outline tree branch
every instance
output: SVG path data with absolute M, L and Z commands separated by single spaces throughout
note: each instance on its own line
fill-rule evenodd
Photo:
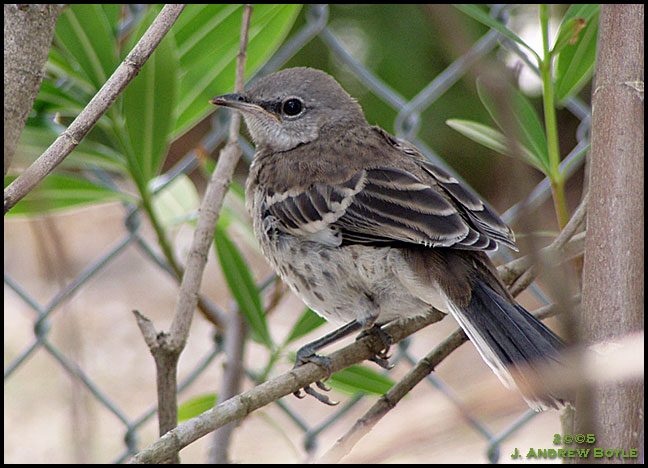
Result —
M 242 152 L 237 142 L 240 125 L 240 117 L 239 113 L 233 113 L 230 125 L 230 130 L 228 142 L 220 152 L 218 162 L 208 185 L 199 210 L 199 216 L 181 284 L 179 297 L 170 331 L 172 345 L 179 349 L 183 349 L 188 336 L 205 265 L 224 198 L 231 182 L 234 171 Z M 236 92 L 243 92 L 244 76 L 247 42 L 247 38 L 252 10 L 252 6 L 246 5 L 243 12 L 240 47 L 237 57 Z
M 55 4 L 4 4 L 4 11 L 4 143 L 4 175 L 6 176 L 30 111 L 41 86 L 44 70 L 59 14 L 63 6 Z
M 644 65 L 644 4 L 604 4 L 600 10 L 595 82 L 592 95 L 592 145 L 590 155 L 590 191 L 593 202 L 589 212 L 583 274 L 583 302 L 579 330 L 584 343 L 599 342 L 643 329 L 644 319 L 644 109 L 643 97 Z M 576 433 L 595 433 L 597 446 L 626 450 L 641 449 L 643 442 L 644 382 L 586 387 L 577 398 Z
M 179 425 L 130 459 L 128 463 L 158 463 L 179 450 L 216 429 L 244 417 L 257 409 L 262 407 L 296 391 L 309 384 L 327 377 L 327 371 L 313 363 L 308 363 L 263 383 L 218 405 L 211 409 Z M 337 372 L 372 357 L 384 347 L 380 339 L 372 335 L 368 335 L 330 355 L 332 371 Z M 426 326 L 443 318 L 443 314 L 434 311 L 425 317 L 411 320 L 403 324 L 393 324 L 384 329 L 393 338 L 393 342 L 396 343 Z

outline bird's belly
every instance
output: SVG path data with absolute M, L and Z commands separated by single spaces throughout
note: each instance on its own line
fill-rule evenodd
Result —
M 426 314 L 430 309 L 430 304 L 416 296 L 401 280 L 401 264 L 397 265 L 400 257 L 397 249 L 359 245 L 331 247 L 315 242 L 302 240 L 289 234 L 278 234 L 274 230 L 274 236 L 260 239 L 264 254 L 283 280 L 310 308 L 328 320 L 345 323 L 356 319 L 365 326 L 397 320 L 404 320 Z

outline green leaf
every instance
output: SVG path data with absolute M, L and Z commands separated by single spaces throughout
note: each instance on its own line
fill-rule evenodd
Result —
M 124 4 L 100 4 L 111 28 L 112 32 L 115 37 L 118 37 L 119 33 L 119 28 L 122 17 L 122 12 L 125 8 Z
M 585 11 L 592 14 L 585 28 L 579 33 L 577 41 L 573 44 L 567 44 L 560 52 L 557 59 L 555 73 L 555 90 L 557 101 L 561 103 L 571 96 L 577 93 L 590 79 L 593 72 L 596 54 L 598 23 L 598 8 L 591 12 L 592 7 L 598 7 L 598 5 L 590 5 L 590 10 Z
M 455 130 L 474 141 L 481 144 L 486 147 L 502 154 L 508 154 L 507 140 L 503 134 L 489 126 L 482 124 L 478 122 L 461 119 L 447 119 L 446 124 Z
M 122 199 L 132 199 L 127 195 L 96 184 L 88 180 L 76 175 L 61 173 L 54 173 L 49 175 L 33 190 L 24 198 L 7 214 L 8 216 L 44 214 L 82 206 L 93 203 L 110 201 Z M 6 187 L 18 176 L 6 176 L 4 182 Z
M 117 51 L 117 41 L 112 31 L 113 27 L 102 6 L 98 4 L 70 4 L 59 17 L 55 33 L 55 39 L 58 46 L 68 57 L 73 58 L 78 65 L 79 69 L 92 84 L 95 90 L 99 89 L 120 63 Z
M 46 65 L 46 75 L 44 82 L 51 81 L 53 85 L 59 88 L 63 88 L 63 92 L 68 93 L 71 99 L 75 100 L 84 106 L 97 91 L 95 87 L 75 63 L 74 59 L 61 52 L 57 47 L 53 46 L 50 51 Z
M 76 117 L 82 110 L 86 103 L 82 99 L 77 99 L 75 95 L 60 88 L 55 86 L 50 80 L 44 80 L 35 101 L 34 108 L 37 112 L 41 112 L 45 111 L 51 113 L 56 112 L 65 116 Z
M 54 116 L 55 121 L 66 125 L 78 116 L 91 98 L 91 96 L 85 94 L 85 89 L 78 87 L 76 82 L 72 87 L 69 83 L 64 86 L 55 86 L 53 82 L 49 80 L 44 80 L 35 101 L 34 106 L 35 114 L 31 115 L 27 125 L 33 124 L 35 120 L 44 121 L 52 121 Z M 101 129 L 101 135 L 111 134 L 112 128 L 112 123 L 108 115 L 103 115 L 86 136 L 84 140 L 92 139 L 102 141 L 104 145 L 108 145 L 116 151 L 117 145 L 109 138 L 100 138 L 98 133 Z M 66 128 L 63 126 L 61 132 Z
M 511 115 L 507 118 L 512 118 L 519 144 L 524 148 L 528 149 L 535 161 L 534 166 L 544 168 L 543 173 L 549 169 L 549 159 L 546 136 L 539 115 L 526 97 L 518 90 L 511 86 L 507 86 L 507 92 L 502 94 L 507 98 L 506 104 L 510 104 L 507 111 Z M 480 99 L 492 118 L 501 130 L 505 128 L 500 109 L 484 85 L 483 80 L 477 79 L 477 89 Z
M 394 384 L 393 380 L 383 374 L 362 366 L 352 366 L 332 375 L 329 381 L 331 386 L 339 390 L 350 393 L 354 393 L 359 391 L 381 395 L 387 392 Z
M 181 174 L 167 185 L 160 192 L 156 193 L 153 199 L 153 209 L 158 220 L 166 227 L 172 227 L 185 222 L 197 212 L 200 202 L 199 196 L 194 185 L 186 174 Z M 158 179 L 153 179 L 153 183 Z
M 573 18 L 568 21 L 561 24 L 556 41 L 553 48 L 550 53 L 552 56 L 558 53 L 567 45 L 576 43 L 578 39 L 580 31 L 587 25 L 586 21 L 582 18 Z
M 225 229 L 218 223 L 214 235 L 215 246 L 219 259 L 220 264 L 230 290 L 252 330 L 252 338 L 269 348 L 273 348 L 273 344 L 269 334 L 261 299 L 249 269 L 243 257 L 236 246 L 230 239 Z
M 178 410 L 178 421 L 184 421 L 192 418 L 214 407 L 218 399 L 218 395 L 214 393 L 210 393 L 194 397 L 179 405 Z
M 500 132 L 493 128 L 478 122 L 460 119 L 448 119 L 446 124 L 468 138 L 494 151 L 508 156 L 512 156 L 508 142 L 505 136 Z M 535 155 L 523 146 L 520 146 L 520 151 L 526 162 L 546 174 L 546 169 L 540 164 Z
M 599 12 L 600 8 L 600 4 L 572 4 L 567 11 L 564 16 L 561 23 L 559 30 L 563 27 L 563 24 L 567 24 L 573 19 L 581 18 L 589 23 L 593 16 Z
M 243 4 L 188 4 L 172 30 L 177 43 L 180 59 L 181 77 L 178 108 L 178 116 L 173 133 L 175 139 L 188 130 L 214 110 L 208 101 L 216 95 L 232 91 L 234 87 L 236 56 L 238 52 Z M 255 4 L 250 26 L 247 53 L 246 76 L 250 76 L 259 69 L 277 49 L 289 31 L 301 7 L 300 5 L 269 4 Z
M 162 41 L 135 78 L 123 92 L 123 111 L 125 118 L 125 131 L 129 144 L 126 151 L 132 176 L 143 186 L 156 176 L 165 158 L 170 141 L 169 136 L 175 122 L 175 108 L 177 97 L 177 85 L 179 78 L 179 66 L 177 50 L 172 36 L 167 35 Z M 157 15 L 157 9 L 151 8 L 130 43 L 135 44 L 148 28 Z
M 111 148 L 90 139 L 85 138 L 61 164 L 58 168 L 69 169 L 85 169 L 89 164 L 121 173 L 125 173 L 126 163 L 122 155 L 116 152 Z M 28 124 L 20 136 L 19 149 L 16 153 L 15 163 L 26 166 L 36 160 L 53 142 L 64 129 L 51 125 L 46 125 Z
M 524 47 L 534 55 L 539 63 L 541 60 L 538 54 L 516 34 L 501 23 L 490 16 L 477 4 L 454 4 L 455 8 L 456 8 L 474 19 L 491 28 L 499 32 L 506 37 L 516 42 Z
M 284 343 L 284 346 L 297 339 L 309 333 L 326 322 L 326 320 L 318 315 L 309 308 L 307 308 L 296 323 L 286 339 Z

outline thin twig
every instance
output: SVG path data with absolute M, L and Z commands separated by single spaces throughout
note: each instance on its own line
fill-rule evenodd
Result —
M 540 249 L 539 255 L 535 256 L 528 255 L 512 261 L 497 268 L 502 280 L 510 289 L 512 294 L 515 296 L 528 287 L 537 276 L 538 270 L 531 262 L 538 257 L 546 260 L 547 263 L 553 264 L 557 263 L 558 258 L 565 257 L 565 252 L 570 253 L 568 258 L 574 256 L 573 248 L 568 247 L 568 242 L 576 238 L 575 234 L 582 225 L 586 217 L 589 195 L 585 194 L 579 206 L 565 227 L 549 246 Z
M 24 197 L 67 157 L 89 132 L 100 118 L 110 107 L 126 87 L 137 75 L 150 56 L 173 25 L 184 8 L 185 4 L 166 4 L 154 21 L 133 49 L 78 116 L 70 125 L 50 146 L 47 150 L 4 190 L 4 210 L 5 214 L 19 201 Z
M 199 210 L 199 215 L 180 290 L 179 297 L 170 331 L 171 341 L 178 349 L 182 349 L 188 336 L 204 269 L 207 259 L 209 249 L 213 240 L 213 235 L 225 195 L 231 182 L 234 170 L 242 153 L 237 143 L 240 124 L 240 117 L 236 112 L 232 117 L 228 142 L 220 152 L 218 162 L 208 185 Z M 242 49 L 237 56 L 237 76 L 236 80 L 237 92 L 241 92 L 243 88 L 246 52 Z M 251 12 L 251 8 L 245 8 L 241 33 L 247 37 Z M 241 41 L 241 47 L 247 48 L 247 39 Z
M 358 442 L 373 429 L 376 424 L 392 409 L 397 405 L 399 401 L 424 379 L 447 357 L 456 349 L 469 340 L 462 329 L 458 328 L 453 332 L 431 352 L 423 358 L 398 382 L 386 393 L 346 432 L 316 463 L 336 463 L 349 453 Z M 548 317 L 557 312 L 558 308 L 551 304 L 538 310 L 534 315 L 544 318 Z
M 180 355 L 186 344 L 193 316 L 198 300 L 198 293 L 217 221 L 224 197 L 229 187 L 235 167 L 242 153 L 236 142 L 241 120 L 233 118 L 230 127 L 230 140 L 220 154 L 216 168 L 208 185 L 200 208 L 193 239 L 182 279 L 178 300 L 169 333 L 157 333 L 155 346 L 150 348 L 156 364 L 158 387 L 158 412 L 160 432 L 161 436 L 177 426 L 177 365 Z M 237 73 L 236 82 L 242 91 L 248 33 L 251 13 L 251 8 L 245 8 L 243 17 L 241 49 L 237 58 Z M 161 460 L 178 462 L 177 451 L 170 451 Z M 143 322 L 138 316 L 140 326 Z
M 245 347 L 246 329 L 246 322 L 242 314 L 238 313 L 238 307 L 228 318 L 225 342 L 226 365 L 221 390 L 219 394 L 219 403 L 227 400 L 240 392 L 242 376 L 244 375 L 243 368 L 243 355 Z M 249 3 L 244 6 L 236 73 L 235 91 L 241 93 L 244 88 L 244 79 L 248 34 L 253 8 Z M 228 463 L 228 449 L 236 423 L 233 422 L 214 432 L 208 460 L 209 464 L 221 464 Z M 228 145 L 237 145 L 241 117 L 239 113 L 233 113 L 228 140 Z
M 243 315 L 239 312 L 237 307 L 229 316 L 224 343 L 224 350 L 226 357 L 223 375 L 220 383 L 221 387 L 218 393 L 218 403 L 221 403 L 240 393 L 242 378 L 244 374 L 243 358 L 247 333 L 247 323 Z M 213 432 L 207 464 L 226 464 L 230 462 L 228 453 L 233 432 L 237 425 L 236 421 L 224 426 Z

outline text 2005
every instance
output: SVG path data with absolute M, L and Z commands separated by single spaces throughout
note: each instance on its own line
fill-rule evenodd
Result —
M 554 434 L 554 445 L 562 445 L 560 444 L 570 445 L 575 443 L 580 444 L 585 444 L 583 443 L 591 444 L 595 443 L 596 439 L 594 434 L 578 434 L 574 435 L 568 434 L 563 435 L 559 434 Z

